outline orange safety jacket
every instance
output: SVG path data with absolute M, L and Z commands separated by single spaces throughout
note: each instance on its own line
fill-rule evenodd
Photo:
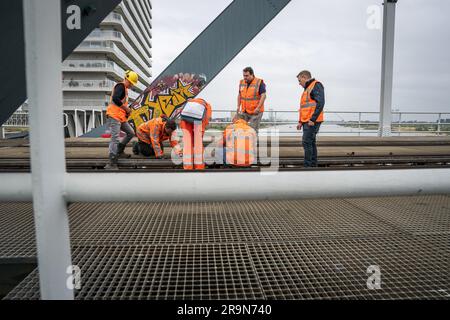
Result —
M 122 123 L 126 122 L 128 120 L 127 113 L 122 107 L 127 106 L 128 106 L 128 90 L 124 82 L 122 82 L 116 84 L 113 89 L 110 100 L 110 103 L 107 109 L 107 116 L 108 116 Z M 123 100 L 122 101 L 122 105 L 118 106 L 114 103 L 112 99 L 117 85 L 119 85 L 120 84 L 124 84 L 125 90 L 125 96 Z
M 176 149 L 180 149 L 178 142 L 172 139 L 172 136 L 168 136 L 165 131 L 166 124 L 161 117 L 150 120 L 142 124 L 138 127 L 137 134 L 138 139 L 142 142 L 151 145 L 155 153 L 156 157 L 161 158 L 164 154 L 161 146 L 163 142 L 169 140 L 172 148 Z
M 227 127 L 224 133 L 226 160 L 227 164 L 239 167 L 249 167 L 256 163 L 257 141 L 257 135 L 255 130 L 249 126 L 245 120 L 239 120 Z
M 240 85 L 240 96 L 241 102 L 242 112 L 249 114 L 254 114 L 259 104 L 261 99 L 261 95 L 259 93 L 261 84 L 263 83 L 263 80 L 255 77 L 251 84 L 249 86 L 245 80 L 241 80 Z M 264 105 L 262 105 L 259 112 L 264 112 Z
M 299 122 L 302 123 L 308 123 L 315 112 L 317 106 L 317 102 L 311 97 L 311 93 L 318 82 L 318 81 L 315 80 L 310 84 L 308 88 L 305 89 L 301 97 L 300 107 L 299 114 L 300 112 L 300 117 Z M 324 116 L 323 111 L 318 117 L 316 122 L 320 123 L 324 121 Z

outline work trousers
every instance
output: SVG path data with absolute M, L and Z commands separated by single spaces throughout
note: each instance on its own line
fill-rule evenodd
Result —
M 203 126 L 201 121 L 193 123 L 182 120 L 180 126 L 182 130 L 183 134 L 183 166 L 185 170 L 205 170 L 203 141 L 204 131 Z
M 259 132 L 260 124 L 262 120 L 263 116 L 263 114 L 261 111 L 258 115 L 254 115 L 246 113 L 241 113 L 241 115 L 242 119 L 248 123 L 250 127 L 252 127 L 257 133 Z
M 134 131 L 130 124 L 127 122 L 120 123 L 122 122 L 110 117 L 108 119 L 109 127 L 111 134 L 111 140 L 109 146 L 109 152 L 111 155 L 118 156 L 118 145 L 121 144 L 127 145 L 131 141 L 135 135 Z M 120 141 L 120 132 L 122 131 L 127 135 Z
M 154 150 L 151 144 L 146 143 L 142 141 L 139 141 L 137 145 L 135 145 L 135 148 L 137 148 L 137 153 L 142 155 L 146 157 L 153 157 L 156 155 Z M 163 150 L 163 146 L 161 145 L 162 150 Z
M 316 142 L 316 138 L 321 126 L 321 123 L 317 123 L 313 126 L 309 126 L 306 122 L 303 125 L 303 146 L 305 155 L 304 160 L 304 167 L 318 167 L 318 155 Z

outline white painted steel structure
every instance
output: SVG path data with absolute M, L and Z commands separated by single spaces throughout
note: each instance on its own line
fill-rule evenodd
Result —
M 60 0 L 23 0 L 26 40 L 27 81 L 30 107 L 31 151 L 32 174 L 1 174 L 0 201 L 34 201 L 41 294 L 42 299 L 73 299 L 73 292 L 67 285 L 69 276 L 65 273 L 71 264 L 67 202 L 102 201 L 195 201 L 218 200 L 286 199 L 318 197 L 337 197 L 429 194 L 450 192 L 450 169 L 351 171 L 325 171 L 243 173 L 192 173 L 178 174 L 162 173 L 141 174 L 101 173 L 91 180 L 92 174 L 67 174 L 65 168 L 62 107 L 61 55 Z M 392 88 L 393 32 L 394 2 L 386 0 L 384 31 L 383 65 L 382 120 L 383 126 L 387 126 Z M 176 187 L 161 184 L 159 189 L 151 188 L 150 181 L 161 180 L 172 181 L 177 178 Z M 112 193 L 110 187 L 120 180 L 121 192 Z M 253 186 L 244 191 L 240 186 L 252 180 Z M 149 30 L 151 25 L 144 25 L 141 31 Z M 309 181 L 308 189 L 304 188 L 304 180 Z M 121 10 L 128 10 L 127 6 L 121 5 Z
M 324 171 L 279 172 L 267 171 L 263 172 L 183 173 L 97 173 L 92 180 L 92 173 L 71 173 L 65 175 L 65 186 L 64 197 L 67 202 L 107 202 L 212 201 L 267 200 L 317 198 L 361 197 L 403 195 L 407 196 L 450 193 L 450 169 L 393 169 L 387 170 Z M 30 201 L 32 196 L 31 179 L 30 174 L 16 173 L 2 175 L 2 181 L 6 181 L 0 185 L 0 201 Z M 176 186 L 161 184 L 158 189 L 152 188 L 153 181 L 177 181 Z M 111 185 L 115 185 L 120 180 L 121 190 L 120 195 L 111 191 Z M 252 187 L 244 191 L 241 186 L 252 180 Z M 304 181 L 308 181 L 308 188 L 305 188 Z
M 41 295 L 42 299 L 53 300 L 59 299 L 74 300 L 74 292 L 67 284 L 68 277 L 67 270 L 72 266 L 71 259 L 67 206 L 64 196 L 65 189 L 64 180 L 66 170 L 65 165 L 62 107 L 63 102 L 62 93 L 62 74 L 60 62 L 62 58 L 61 23 L 61 9 L 60 0 L 23 0 L 26 56 L 26 69 L 27 89 L 30 108 L 30 129 L 31 161 L 32 173 L 29 181 L 33 191 L 32 195 L 35 221 Z

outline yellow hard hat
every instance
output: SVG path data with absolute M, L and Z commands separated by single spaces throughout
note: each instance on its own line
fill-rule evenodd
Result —
M 139 78 L 138 74 L 130 70 L 128 70 L 125 75 L 125 79 L 129 80 L 135 87 L 138 83 Z

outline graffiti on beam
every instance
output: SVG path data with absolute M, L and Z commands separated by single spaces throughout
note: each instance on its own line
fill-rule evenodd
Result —
M 165 77 L 148 88 L 135 104 L 132 108 L 132 112 L 129 119 L 129 123 L 135 128 L 145 122 L 163 115 L 170 117 L 174 116 L 187 101 L 189 99 L 198 95 L 205 86 L 207 82 L 206 75 L 201 75 L 185 73 L 180 73 L 175 75 Z

